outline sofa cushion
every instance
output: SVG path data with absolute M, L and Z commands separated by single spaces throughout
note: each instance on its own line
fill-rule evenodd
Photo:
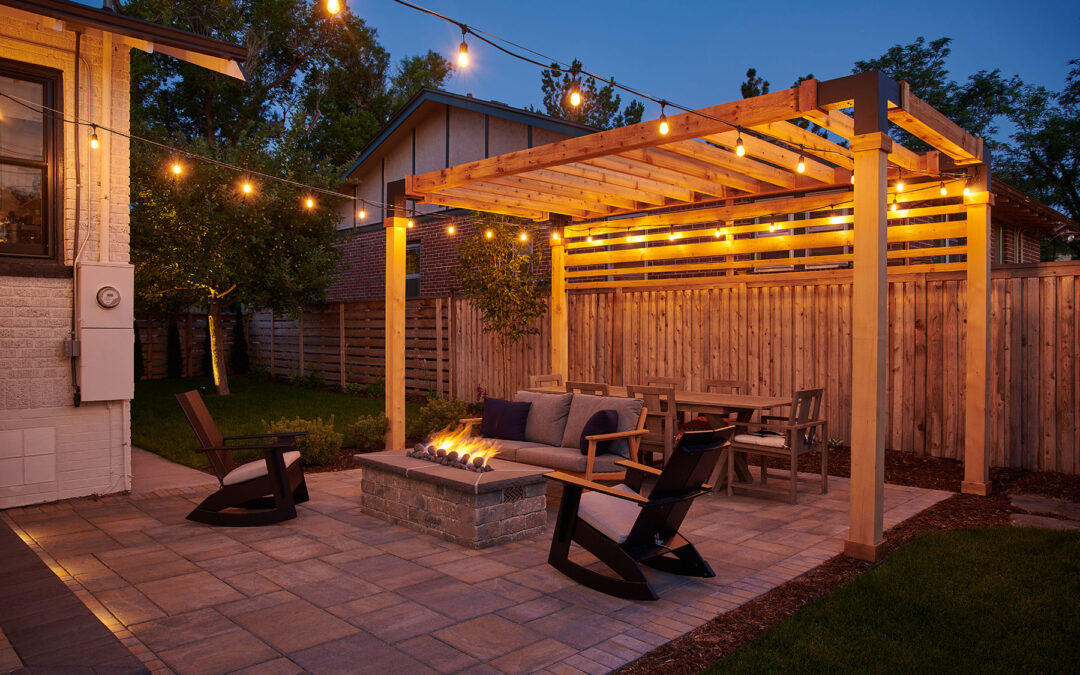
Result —
M 515 401 L 530 402 L 531 406 L 526 425 L 525 440 L 553 446 L 557 446 L 561 443 L 573 394 L 569 393 L 557 394 L 522 391 L 517 391 L 514 396 Z
M 586 458 L 577 447 L 534 446 L 522 448 L 515 453 L 517 462 L 577 473 L 584 473 L 586 469 Z M 623 458 L 619 455 L 607 454 L 596 456 L 593 468 L 594 472 L 621 472 L 626 470 L 615 463 Z
M 641 510 L 640 506 L 635 502 L 618 498 L 600 492 L 590 491 L 582 494 L 579 507 L 578 514 L 581 519 L 598 530 L 604 535 L 620 544 L 625 542 Z M 618 484 L 614 489 L 627 494 L 641 496 L 625 484 Z
M 251 461 L 241 465 L 225 475 L 221 482 L 225 486 L 238 484 L 266 476 L 268 473 L 265 458 Z M 301 458 L 299 451 L 290 451 L 283 453 L 286 469 Z
M 608 434 L 616 432 L 618 425 L 618 413 L 610 408 L 595 412 L 588 420 L 583 428 L 579 443 L 582 454 L 587 454 L 589 445 L 588 436 Z M 610 453 L 613 441 L 599 441 L 596 446 L 596 455 Z
M 481 433 L 484 437 L 505 439 L 518 441 L 525 440 L 525 430 L 531 404 L 527 402 L 513 402 L 491 397 L 485 397 L 481 426 Z
M 518 441 L 502 439 L 485 439 L 498 453 L 495 457 L 499 459 L 511 461 L 517 461 L 517 454 L 522 448 L 533 447 L 538 447 L 538 443 L 531 441 Z
M 610 397 L 582 394 L 574 394 L 571 403 L 566 426 L 560 445 L 564 447 L 573 447 L 578 445 L 584 425 L 595 412 L 605 409 L 612 409 L 618 413 L 619 419 L 617 431 L 621 432 L 636 429 L 643 405 L 643 400 L 634 398 Z M 611 452 L 625 457 L 629 457 L 629 447 L 626 440 L 621 440 L 616 443 Z

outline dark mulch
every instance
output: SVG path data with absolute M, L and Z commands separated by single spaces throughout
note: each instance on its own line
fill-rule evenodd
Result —
M 618 671 L 622 674 L 656 673 L 695 673 L 727 656 L 812 602 L 829 594 L 833 589 L 872 567 L 872 563 L 838 555 L 808 573 L 790 581 L 689 633 L 656 649 Z M 1007 525 L 1014 510 L 1009 503 L 1009 494 L 1029 493 L 1080 502 L 1080 476 L 1057 473 L 1040 473 L 1006 469 L 993 469 L 994 494 L 990 497 L 956 494 L 885 532 L 885 558 L 921 532 Z M 963 474 L 963 465 L 955 460 L 917 456 L 913 453 L 886 451 L 886 482 L 958 492 Z M 829 475 L 850 476 L 850 450 L 843 448 L 830 451 Z M 800 458 L 800 471 L 820 471 L 820 454 L 813 453 Z

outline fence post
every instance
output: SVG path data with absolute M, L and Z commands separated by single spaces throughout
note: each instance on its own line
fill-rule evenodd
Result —
M 435 390 L 437 394 L 441 396 L 443 392 L 443 375 L 444 371 L 443 354 L 443 319 L 442 315 L 443 301 L 441 297 L 435 298 L 436 340 L 436 375 Z
M 340 376 L 340 383 L 343 390 L 347 382 L 346 375 L 346 364 L 345 319 L 345 312 L 344 301 L 339 304 L 339 354 Z
M 447 304 L 447 349 L 448 371 L 447 393 L 448 397 L 456 397 L 455 386 L 455 377 L 456 359 L 454 355 L 454 327 L 455 297 L 452 292 L 448 297 Z

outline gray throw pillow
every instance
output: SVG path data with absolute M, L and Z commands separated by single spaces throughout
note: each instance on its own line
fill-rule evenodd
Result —
M 578 447 L 584 426 L 596 412 L 606 409 L 615 410 L 618 414 L 618 426 L 617 431 L 621 432 L 636 429 L 643 405 L 642 399 L 580 394 L 573 394 L 565 429 L 560 445 L 564 447 Z M 611 448 L 610 452 L 629 457 L 629 446 L 626 440 L 620 440 Z
M 525 440 L 555 446 L 559 446 L 563 438 L 573 394 L 558 394 L 517 391 L 514 396 L 514 400 L 520 402 L 527 402 L 532 403 L 525 429 Z

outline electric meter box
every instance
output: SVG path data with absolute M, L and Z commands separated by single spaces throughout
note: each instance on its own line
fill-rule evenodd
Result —
M 79 316 L 78 321 L 80 391 L 82 401 L 130 400 L 134 393 L 134 282 L 133 265 L 118 263 L 97 263 L 87 262 L 78 264 L 77 271 Z

